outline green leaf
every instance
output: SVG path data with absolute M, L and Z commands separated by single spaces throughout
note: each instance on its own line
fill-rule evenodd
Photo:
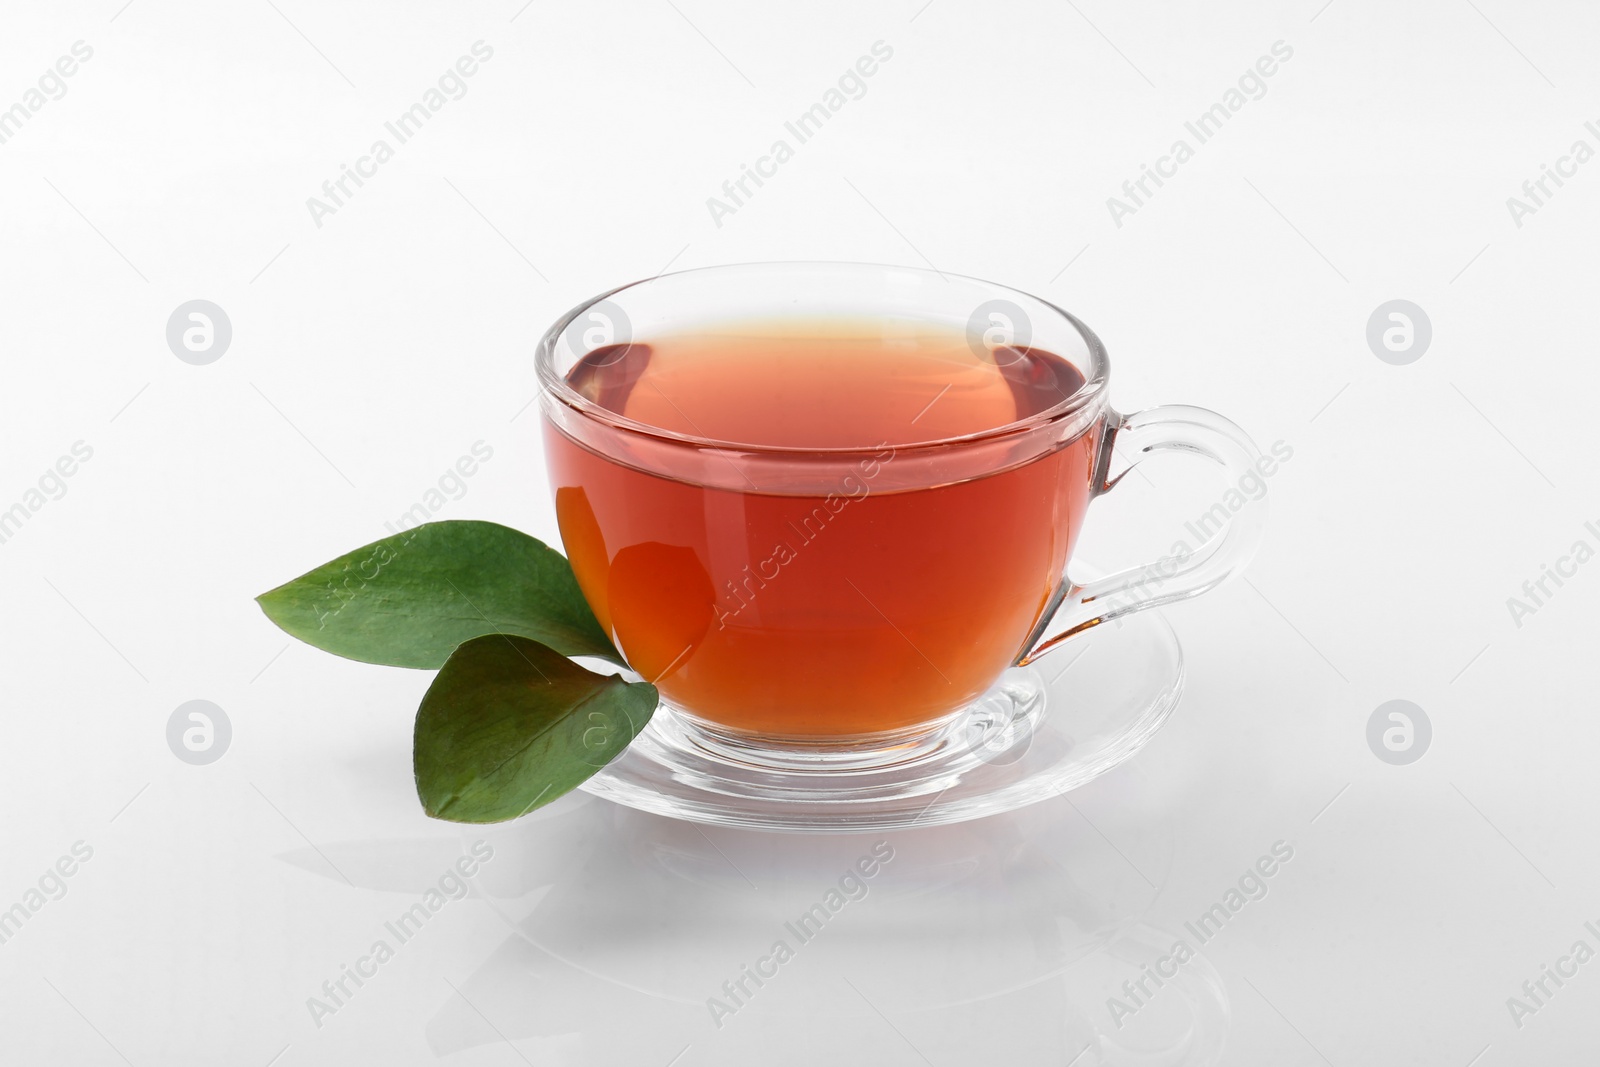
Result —
M 451 655 L 424 696 L 417 715 L 414 739 L 414 769 L 419 798 L 428 816 L 457 822 L 486 823 L 514 819 L 571 791 L 623 751 L 648 722 L 658 703 L 655 686 L 590 672 L 538 642 L 511 635 L 487 635 L 467 641 Z
M 291 636 L 328 652 L 364 662 L 416 668 L 439 668 L 460 643 L 487 633 L 509 633 L 531 638 L 567 656 L 597 656 L 625 664 L 583 597 L 567 559 L 526 534 L 492 522 L 451 520 L 427 523 L 355 550 L 256 598 L 266 615 Z

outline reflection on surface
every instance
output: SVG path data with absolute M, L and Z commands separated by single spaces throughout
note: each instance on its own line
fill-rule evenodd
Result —
M 697 826 L 577 797 L 512 825 L 462 829 L 493 844 L 495 856 L 474 879 L 476 922 L 503 924 L 507 937 L 469 976 L 449 976 L 456 989 L 424 1024 L 430 1046 L 441 1055 L 509 1040 L 538 1061 L 575 1064 L 666 1063 L 688 1047 L 680 1063 L 813 1062 L 899 1048 L 907 1062 L 1054 1064 L 1207 1064 L 1219 1057 L 1228 1011 L 1217 973 L 1198 957 L 1159 979 L 1150 970 L 1177 938 L 1139 923 L 1165 881 L 1172 850 L 1169 826 L 1141 773 L 1131 767 L 1066 797 L 1006 815 L 963 824 L 875 835 L 780 835 Z M 408 891 L 460 850 L 452 842 L 387 846 L 325 846 L 323 851 L 359 886 Z M 1138 1010 L 1112 1013 L 1108 997 Z

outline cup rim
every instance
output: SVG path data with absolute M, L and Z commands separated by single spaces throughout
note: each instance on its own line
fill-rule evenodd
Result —
M 1046 425 L 1075 419 L 1088 407 L 1105 405 L 1110 365 L 1104 344 L 1084 322 L 1051 301 L 1004 284 L 973 276 L 903 265 L 858 261 L 810 260 L 772 260 L 716 264 L 667 272 L 626 283 L 584 300 L 559 317 L 547 330 L 536 348 L 536 366 L 542 400 L 558 402 L 577 413 L 617 429 L 668 442 L 729 452 L 799 456 L 876 454 L 877 446 L 801 447 L 733 441 L 673 431 L 624 416 L 591 401 L 571 387 L 555 368 L 556 345 L 571 323 L 594 306 L 618 294 L 665 279 L 692 274 L 778 268 L 830 268 L 842 270 L 889 270 L 948 280 L 954 278 L 1019 296 L 1047 307 L 1076 330 L 1087 349 L 1089 366 L 1080 368 L 1085 383 L 1058 404 L 1026 417 L 984 430 L 895 446 L 896 454 L 990 441 L 1033 432 Z

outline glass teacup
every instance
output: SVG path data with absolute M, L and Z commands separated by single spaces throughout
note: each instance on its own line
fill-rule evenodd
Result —
M 1133 611 L 1198 595 L 1243 567 L 1258 543 L 1265 508 L 1251 500 L 1227 516 L 1216 536 L 1191 552 L 1081 586 L 1066 577 L 1088 503 L 1152 451 L 1206 456 L 1237 479 L 1259 460 L 1244 432 L 1209 410 L 1172 406 L 1124 416 L 1108 407 L 1106 350 L 1086 325 L 1048 302 L 997 284 L 925 270 L 862 264 L 776 263 L 706 268 L 661 276 L 610 291 L 575 308 L 551 327 L 538 348 L 547 457 L 562 538 L 584 595 L 635 671 L 660 689 L 665 713 L 729 758 L 777 767 L 857 767 L 902 760 L 990 690 L 1009 668 L 1033 662 L 1072 636 Z

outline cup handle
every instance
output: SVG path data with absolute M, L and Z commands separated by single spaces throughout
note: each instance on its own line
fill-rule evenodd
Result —
M 1218 518 L 1218 531 L 1193 549 L 1181 542 L 1169 556 L 1081 585 L 1065 579 L 1015 664 L 1028 665 L 1076 634 L 1143 609 L 1198 596 L 1243 570 L 1260 544 L 1266 517 L 1265 492 L 1253 498 L 1238 487 L 1248 474 L 1263 475 L 1257 465 L 1262 456 L 1246 433 L 1233 422 L 1209 410 L 1185 405 L 1166 405 L 1127 415 L 1107 412 L 1091 487 L 1095 498 L 1113 488 L 1144 458 L 1156 452 L 1180 452 L 1200 456 L 1220 466 L 1236 487 L 1201 519 Z M 1129 457 L 1113 474 L 1117 455 Z

